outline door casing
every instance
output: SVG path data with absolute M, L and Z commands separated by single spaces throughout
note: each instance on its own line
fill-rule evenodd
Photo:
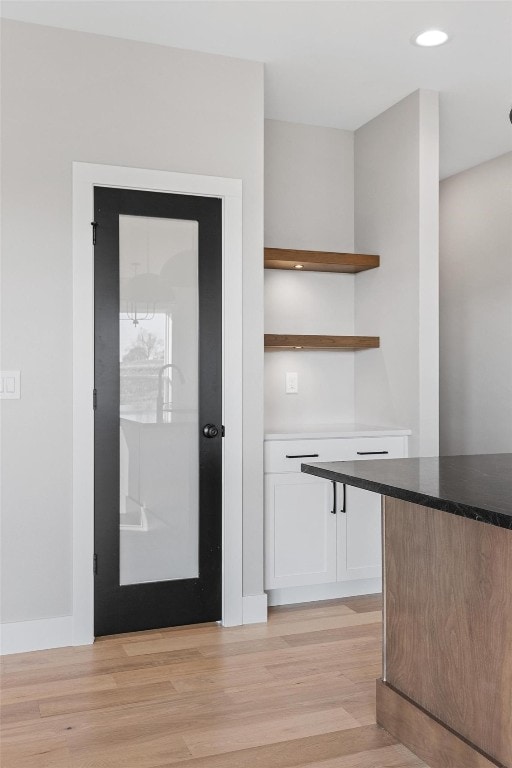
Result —
M 223 544 L 222 591 L 223 595 L 222 622 L 226 627 L 243 624 L 242 569 L 242 180 L 235 179 L 85 163 L 73 163 L 73 645 L 88 644 L 94 642 L 94 585 L 93 566 L 94 544 L 94 423 L 92 395 L 94 384 L 94 257 L 91 226 L 94 208 L 94 185 L 182 194 L 213 196 L 222 198 L 223 215 L 223 417 L 226 433 L 223 442 L 223 497 L 222 502 Z

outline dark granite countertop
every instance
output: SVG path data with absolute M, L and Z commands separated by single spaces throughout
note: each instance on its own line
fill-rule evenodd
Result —
M 457 515 L 512 530 L 512 453 L 499 454 L 359 461 L 348 461 L 302 464 L 303 472 L 418 504 L 442 510 Z

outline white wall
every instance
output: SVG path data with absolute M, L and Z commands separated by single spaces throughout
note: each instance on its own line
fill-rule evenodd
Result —
M 265 120 L 265 246 L 334 251 L 354 251 L 354 206 L 353 133 L 342 130 Z M 354 353 L 312 351 L 274 352 L 265 353 L 265 424 L 267 430 L 328 422 L 352 422 L 354 418 Z M 354 276 L 329 273 L 298 273 L 290 271 L 265 270 L 265 332 L 272 333 L 352 334 L 354 325 Z M 297 371 L 299 376 L 299 394 L 286 395 L 284 391 L 286 371 Z
M 440 187 L 440 376 L 441 452 L 447 455 L 512 452 L 512 152 L 444 180 Z
M 410 455 L 438 455 L 438 197 L 439 189 L 438 136 L 438 95 L 429 91 L 417 91 L 357 130 L 355 136 L 355 251 L 381 254 L 381 267 L 358 275 L 355 293 L 355 332 L 362 335 L 380 335 L 382 348 L 358 353 L 355 358 L 355 395 L 356 421 L 411 428 Z
M 18 23 L 2 21 L 2 152 L 3 166 L 2 367 L 22 370 L 22 399 L 2 402 L 3 475 L 2 586 L 3 621 L 12 622 L 71 615 L 71 549 L 72 283 L 71 222 L 72 161 L 80 161 L 242 178 L 244 186 L 244 594 L 260 594 L 263 586 L 262 485 L 262 437 L 263 229 L 263 68 L 260 64 L 123 40 Z

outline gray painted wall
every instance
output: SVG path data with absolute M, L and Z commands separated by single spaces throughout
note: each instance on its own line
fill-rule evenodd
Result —
M 355 294 L 355 332 L 362 335 L 380 335 L 382 348 L 357 353 L 355 357 L 355 386 L 356 420 L 364 423 L 399 426 L 412 429 L 410 455 L 438 455 L 438 246 L 437 235 L 439 184 L 438 94 L 430 91 L 416 91 L 356 131 L 355 136 L 355 246 L 357 252 L 381 254 L 381 267 L 357 276 Z
M 354 135 L 351 131 L 265 120 L 265 246 L 275 247 L 352 252 L 354 245 Z M 354 352 L 289 351 L 265 353 L 265 426 L 268 431 L 329 422 L 352 422 L 354 418 Z M 265 270 L 265 331 L 271 333 L 352 334 L 354 325 L 354 275 Z M 288 370 L 299 374 L 299 393 L 285 395 L 285 374 Z
M 440 327 L 441 333 L 440 368 L 441 453 L 448 455 L 503 452 L 512 452 L 512 152 L 444 180 L 440 186 Z
M 3 621 L 19 621 L 68 615 L 72 613 L 71 510 L 72 472 L 72 250 L 71 245 L 72 161 L 80 161 L 241 178 L 244 184 L 244 457 L 244 594 L 260 594 L 263 586 L 262 484 L 263 380 L 263 268 L 263 66 L 259 64 L 118 39 L 13 22 L 2 21 L 2 180 L 3 214 L 2 245 L 2 368 L 22 370 L 22 399 L 2 402 L 3 477 L 2 580 Z

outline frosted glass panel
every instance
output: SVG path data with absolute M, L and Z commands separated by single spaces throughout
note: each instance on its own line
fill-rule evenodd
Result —
M 120 296 L 119 335 L 120 349 L 120 585 L 198 577 L 199 502 L 198 417 L 198 223 L 190 221 L 131 216 L 119 216 Z

